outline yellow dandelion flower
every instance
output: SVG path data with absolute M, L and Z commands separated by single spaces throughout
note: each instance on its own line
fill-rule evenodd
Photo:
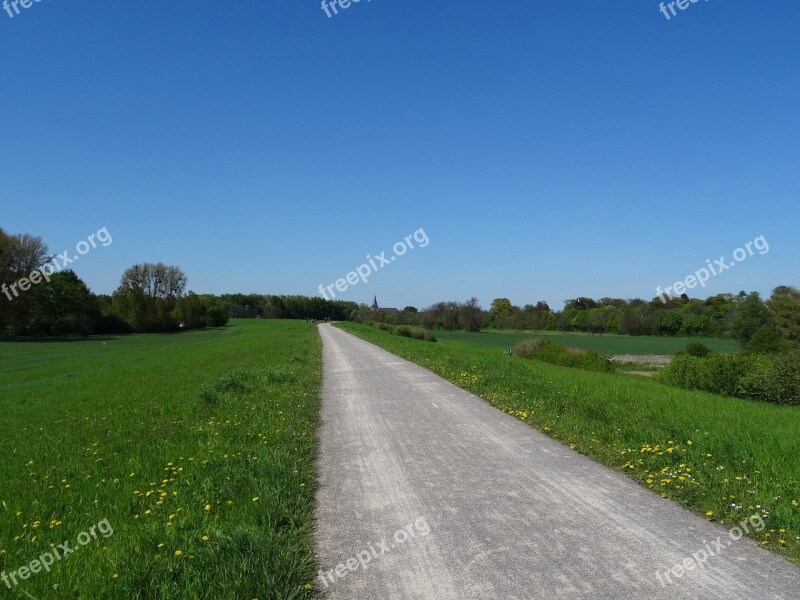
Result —
M 174 554 L 177 557 L 181 556 L 184 553 L 180 550 L 176 550 Z
M 206 511 L 210 511 L 212 507 L 211 506 L 210 504 L 206 504 L 204 507 L 205 512 Z
M 258 502 L 260 498 L 257 496 L 252 499 L 253 502 Z

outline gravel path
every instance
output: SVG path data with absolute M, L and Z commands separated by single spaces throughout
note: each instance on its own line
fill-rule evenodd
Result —
M 316 583 L 332 599 L 363 600 L 378 599 L 489 600 L 577 598 L 642 599 L 704 598 L 725 599 L 798 598 L 800 569 L 745 538 L 734 542 L 729 532 L 657 496 L 631 480 L 580 455 L 424 369 L 326 324 L 320 327 L 324 348 L 324 382 L 316 540 L 319 561 L 324 567 Z

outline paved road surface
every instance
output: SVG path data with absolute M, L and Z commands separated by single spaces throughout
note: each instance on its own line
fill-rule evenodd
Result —
M 606 598 L 797 599 L 800 595 L 800 569 L 746 539 L 733 542 L 728 531 L 686 511 L 624 477 L 580 455 L 424 369 L 328 325 L 320 326 L 324 347 L 324 381 L 320 468 L 322 486 L 318 496 L 317 553 L 327 573 L 316 582 L 333 599 L 362 600 L 379 599 L 484 600 Z M 696 553 L 701 562 L 710 551 L 714 554 L 679 578 L 662 574 Z

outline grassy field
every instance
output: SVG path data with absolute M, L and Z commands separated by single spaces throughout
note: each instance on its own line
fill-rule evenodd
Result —
M 701 342 L 712 350 L 723 353 L 730 353 L 738 350 L 738 344 L 733 340 L 710 338 L 680 338 L 645 336 L 626 336 L 614 334 L 603 334 L 591 335 L 583 333 L 568 333 L 545 331 L 516 333 L 511 331 L 486 331 L 479 333 L 470 333 L 462 331 L 442 331 L 438 330 L 434 333 L 439 340 L 467 342 L 471 344 L 506 350 L 513 347 L 519 341 L 533 337 L 547 337 L 565 346 L 571 346 L 594 351 L 602 355 L 632 354 L 637 355 L 670 355 L 685 349 L 686 345 L 691 342 Z
M 442 336 L 436 345 L 407 339 L 361 325 L 343 323 L 338 326 L 425 367 L 576 450 L 626 474 L 648 488 L 722 524 L 731 527 L 752 515 L 759 514 L 768 526 L 760 533 L 753 532 L 753 537 L 764 546 L 800 563 L 800 410 L 796 407 L 781 406 L 668 387 L 650 380 L 619 374 L 592 373 L 501 354 L 495 346 L 468 343 L 460 340 L 472 338 Z
M 10 587 L 0 582 L 3 597 L 36 598 L 229 598 L 288 599 L 313 597 L 309 589 L 315 575 L 312 527 L 321 360 L 320 341 L 315 328 L 299 321 L 233 321 L 228 328 L 170 335 L 141 335 L 79 341 L 0 343 L 0 406 L 3 432 L 0 441 L 0 572 L 13 573 L 65 542 L 75 551 L 42 570 Z

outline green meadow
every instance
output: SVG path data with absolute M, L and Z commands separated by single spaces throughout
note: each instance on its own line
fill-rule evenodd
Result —
M 310 598 L 315 569 L 312 528 L 321 363 L 320 340 L 315 328 L 301 321 L 234 320 L 227 328 L 161 335 L 137 335 L 67 341 L 0 343 L 0 409 L 2 416 L 0 479 L 0 571 L 8 576 L 66 541 L 74 551 L 45 570 L 38 570 L 12 586 L 0 582 L 3 597 L 36 598 L 234 598 L 283 599 Z M 84 547 L 78 541 L 82 533 L 104 521 Z
M 350 323 L 336 325 L 422 366 L 481 397 L 503 411 L 523 421 L 581 453 L 622 472 L 663 497 L 671 499 L 713 521 L 732 527 L 751 515 L 759 514 L 767 525 L 763 531 L 750 533 L 761 545 L 800 563 L 800 435 L 800 407 L 782 406 L 669 387 L 648 379 L 617 373 L 597 373 L 561 367 L 498 352 L 498 345 L 471 341 L 486 339 L 484 334 L 437 335 L 440 341 L 435 344 L 395 336 L 371 327 Z
M 631 354 L 636 355 L 669 355 L 684 350 L 688 343 L 697 342 L 702 343 L 712 350 L 721 353 L 732 353 L 739 349 L 736 341 L 730 339 L 710 338 L 695 338 L 644 336 L 630 336 L 614 334 L 593 334 L 569 332 L 539 331 L 524 331 L 520 333 L 505 331 L 492 330 L 475 333 L 460 331 L 437 331 L 435 333 L 437 339 L 508 350 L 522 340 L 537 337 L 546 337 L 562 345 L 575 347 L 605 355 Z

